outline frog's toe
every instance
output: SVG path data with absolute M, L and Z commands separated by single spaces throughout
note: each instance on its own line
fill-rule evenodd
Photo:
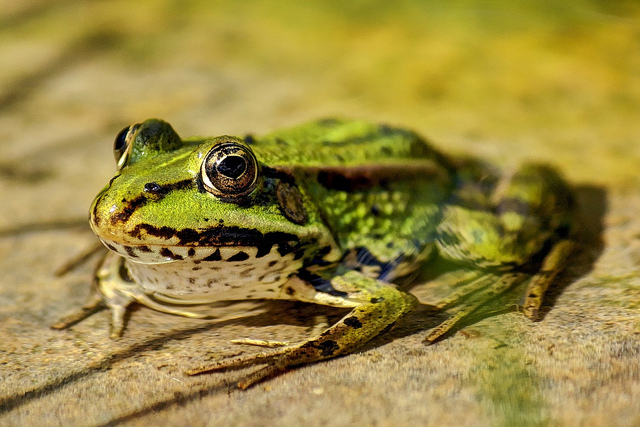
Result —
M 84 306 L 66 315 L 50 326 L 52 329 L 59 330 L 66 329 L 76 324 L 99 311 L 107 308 L 100 295 L 96 292 L 92 292 L 88 300 Z
M 186 375 L 193 376 L 207 373 L 241 369 L 253 365 L 266 365 L 250 374 L 244 379 L 237 384 L 240 389 L 245 389 L 258 382 L 286 369 L 287 365 L 282 357 L 284 354 L 288 353 L 288 349 L 281 349 L 274 352 L 234 357 L 228 359 L 224 359 L 215 363 L 198 367 L 185 371 Z
M 284 369 L 274 366 L 268 365 L 251 374 L 241 381 L 237 383 L 238 388 L 244 390 L 259 382 L 276 374 L 284 370 Z
M 211 372 L 231 370 L 241 369 L 248 366 L 253 365 L 267 364 L 290 351 L 288 348 L 283 348 L 272 352 L 266 353 L 260 353 L 227 358 L 208 365 L 205 365 L 185 371 L 186 375 L 192 376 Z
M 540 308 L 542 304 L 545 293 L 557 275 L 565 266 L 566 260 L 573 250 L 575 246 L 574 242 L 570 240 L 562 240 L 556 243 L 545 257 L 540 270 L 533 277 L 527 287 L 525 295 L 525 300 L 522 309 L 523 314 L 530 319 L 534 321 L 538 320 L 540 313 Z
M 250 345 L 271 348 L 291 346 L 293 344 L 286 341 L 266 340 L 247 338 L 243 338 L 241 339 L 235 339 L 230 341 L 231 343 L 236 344 Z

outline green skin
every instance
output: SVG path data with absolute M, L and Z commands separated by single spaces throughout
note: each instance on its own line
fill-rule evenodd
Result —
M 168 123 L 153 119 L 126 129 L 116 139 L 117 174 L 92 203 L 90 224 L 95 233 L 109 249 L 96 270 L 94 282 L 98 291 L 84 308 L 53 326 L 60 329 L 72 325 L 102 305 L 112 309 L 112 336 L 118 336 L 123 332 L 125 311 L 133 301 L 161 311 L 191 317 L 213 317 L 197 309 L 216 301 L 264 298 L 297 300 L 352 309 L 345 317 L 315 338 L 260 354 L 233 358 L 186 372 L 193 374 L 260 364 L 266 365 L 238 385 L 243 388 L 286 368 L 351 353 L 398 321 L 418 304 L 417 298 L 395 286 L 408 281 L 439 257 L 463 268 L 467 273 L 455 292 L 438 306 L 456 306 L 453 316 L 430 332 L 425 341 L 431 343 L 490 298 L 526 281 L 523 314 L 535 320 L 544 294 L 572 248 L 572 211 L 570 190 L 555 171 L 541 165 L 526 165 L 506 177 L 479 160 L 447 158 L 410 131 L 360 121 L 322 120 L 255 138 L 222 137 L 181 139 Z M 244 340 L 245 343 L 274 346 L 278 343 Z

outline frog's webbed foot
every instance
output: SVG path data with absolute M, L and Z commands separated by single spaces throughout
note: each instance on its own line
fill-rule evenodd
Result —
M 356 307 L 335 324 L 317 336 L 302 343 L 283 347 L 273 351 L 227 359 L 187 371 L 186 375 L 196 375 L 209 372 L 233 370 L 255 365 L 266 365 L 251 374 L 237 385 L 243 389 L 288 368 L 348 354 L 356 349 L 392 325 L 418 304 L 417 299 L 413 296 L 398 290 L 393 286 L 365 276 L 355 271 L 350 271 L 331 280 L 333 288 L 346 293 L 349 306 Z M 257 339 L 250 344 L 262 344 Z

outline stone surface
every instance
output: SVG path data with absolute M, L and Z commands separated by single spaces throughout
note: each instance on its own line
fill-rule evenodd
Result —
M 0 261 L 0 425 L 403 425 L 640 425 L 640 175 L 640 9 L 635 2 L 574 0 L 569 2 L 453 2 L 231 2 L 112 1 L 92 2 L 27 0 L 19 2 L 1 0 L 0 12 Z M 85 224 L 87 205 L 113 172 L 112 139 L 122 127 L 149 117 L 164 117 L 184 136 L 260 132 L 327 115 L 365 118 L 415 128 L 447 151 L 472 153 L 508 167 L 526 159 L 553 163 L 575 184 L 584 225 L 579 247 L 546 303 L 542 322 L 531 323 L 515 312 L 483 317 L 433 346 L 423 346 L 422 336 L 441 319 L 423 306 L 357 354 L 293 370 L 243 392 L 233 386 L 249 370 L 186 378 L 182 371 L 210 360 L 258 350 L 228 343 L 238 337 L 291 340 L 305 338 L 320 314 L 336 321 L 342 312 L 322 307 L 283 302 L 245 303 L 222 309 L 220 316 L 246 314 L 243 318 L 213 322 L 183 319 L 140 309 L 133 311 L 125 337 L 114 342 L 107 337 L 107 312 L 101 312 L 65 332 L 47 327 L 86 299 L 91 265 L 58 279 L 53 271 L 94 241 Z M 414 287 L 425 304 L 446 289 L 436 282 Z

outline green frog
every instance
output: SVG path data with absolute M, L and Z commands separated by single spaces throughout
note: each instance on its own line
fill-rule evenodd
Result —
M 571 193 L 567 185 L 554 169 L 530 163 L 507 175 L 480 160 L 443 155 L 413 131 L 361 121 L 326 119 L 256 137 L 252 135 L 181 139 L 167 122 L 153 119 L 122 129 L 115 141 L 116 174 L 91 204 L 90 227 L 108 250 L 101 259 L 94 275 L 95 294 L 83 308 L 52 326 L 65 329 L 104 305 L 111 310 L 111 335 L 122 335 L 126 310 L 133 302 L 166 313 L 199 318 L 212 316 L 200 309 L 213 302 L 261 299 L 292 300 L 351 309 L 341 320 L 318 335 L 300 343 L 286 345 L 254 355 L 234 357 L 187 371 L 188 375 L 255 365 L 262 366 L 238 385 L 243 389 L 284 369 L 355 352 L 368 341 L 387 330 L 419 303 L 405 288 L 420 273 L 441 259 L 466 271 L 453 292 L 439 307 L 456 307 L 449 319 L 430 331 L 424 341 L 432 343 L 493 296 L 497 296 L 520 284 L 527 287 L 520 310 L 529 318 L 536 319 L 543 296 L 571 250 L 574 225 Z M 275 343 L 246 341 L 270 346 Z

